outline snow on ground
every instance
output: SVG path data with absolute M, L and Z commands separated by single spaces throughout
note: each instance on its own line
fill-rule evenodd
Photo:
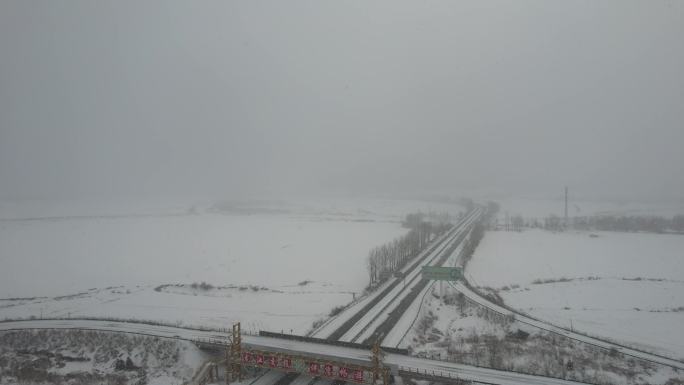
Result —
M 147 286 L 89 290 L 79 295 L 62 298 L 38 298 L 30 300 L 0 300 L 0 317 L 13 319 L 30 317 L 41 318 L 108 317 L 120 319 L 153 320 L 189 326 L 202 326 L 225 329 L 235 322 L 241 322 L 244 330 L 251 332 L 263 330 L 291 332 L 301 334 L 305 333 L 311 328 L 312 322 L 327 315 L 332 307 L 346 304 L 352 300 L 352 295 L 329 284 L 315 282 L 302 286 L 273 287 L 267 290 L 254 291 L 250 286 L 241 286 L 235 289 L 225 291 L 220 295 L 215 292 L 198 289 L 176 290 Z
M 540 375 L 551 376 L 593 383 L 630 384 L 665 384 L 671 379 L 682 380 L 682 375 L 671 368 L 620 356 L 604 349 L 594 349 L 514 320 L 505 320 L 490 316 L 481 308 L 465 302 L 460 303 L 457 294 L 448 287 L 443 298 L 438 297 L 438 286 L 434 285 L 428 292 L 417 313 L 418 317 L 402 342 L 401 347 L 409 347 L 418 356 Z
M 196 371 L 209 357 L 190 342 L 152 337 L 94 331 L 64 330 L 23 330 L 0 333 L 0 384 L 37 383 L 103 383 L 134 384 L 145 383 L 150 385 L 173 384 L 180 384 L 190 379 Z
M 587 232 L 568 232 L 556 233 L 534 229 L 521 232 L 487 232 L 485 237 L 477 249 L 468 269 L 477 284 L 496 287 L 513 284 L 530 284 L 536 279 L 568 277 L 587 277 L 592 276 L 622 278 L 632 278 L 637 277 L 679 280 L 684 279 L 684 236 L 667 234 L 642 234 L 611 232 L 597 232 L 598 237 L 593 237 Z
M 522 232 L 488 232 L 481 243 L 467 268 L 466 276 L 475 286 L 495 288 L 507 304 L 538 318 L 596 336 L 605 337 L 640 348 L 678 358 L 684 358 L 684 334 L 680 333 L 684 320 L 684 260 L 681 253 L 684 248 L 684 237 L 679 235 L 643 234 L 604 232 L 594 233 L 598 238 L 584 232 L 553 233 L 542 230 L 527 230 Z
M 94 287 L 204 281 L 216 284 L 258 284 L 279 285 L 296 284 L 303 280 L 333 277 L 348 290 L 360 290 L 366 282 L 364 258 L 369 249 L 403 234 L 405 230 L 398 223 L 370 222 L 324 221 L 273 215 L 234 215 L 207 214 L 166 217 L 131 217 L 111 219 L 73 219 L 15 222 L 2 222 L 0 236 L 4 268 L 0 274 L 0 296 L 13 297 L 71 293 Z
M 360 199 L 332 201 L 322 199 L 302 201 L 238 201 L 184 206 L 161 201 L 155 205 L 62 205 L 1 203 L 0 212 L 0 318 L 90 316 L 162 320 L 166 322 L 225 327 L 231 322 L 240 320 L 246 328 L 307 332 L 313 321 L 327 315 L 331 308 L 349 303 L 368 284 L 365 260 L 368 250 L 405 233 L 399 222 L 410 211 L 448 211 L 454 215 L 463 210 L 461 206 L 417 201 Z M 220 289 L 206 290 L 189 286 L 202 281 Z M 165 284 L 163 291 L 154 289 Z

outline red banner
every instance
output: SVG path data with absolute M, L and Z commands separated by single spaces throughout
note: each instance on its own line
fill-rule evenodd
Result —
M 323 368 L 323 375 L 327 377 L 334 377 L 334 373 L 333 366 L 332 364 L 325 364 Z
M 366 375 L 370 373 L 370 368 L 366 368 L 361 366 L 341 366 L 337 363 L 312 360 L 306 360 L 302 357 L 292 356 L 280 353 L 261 351 L 242 351 L 241 356 L 242 364 L 282 370 L 289 372 L 295 371 L 313 376 L 320 376 L 331 379 L 336 379 L 352 382 L 358 384 L 364 384 L 372 378 Z
M 247 363 L 251 362 L 252 357 L 251 353 L 247 352 L 244 352 L 242 355 L 242 361 L 243 363 Z
M 361 383 L 364 382 L 364 374 L 363 370 L 354 370 L 353 375 L 353 381 Z
M 320 366 L 318 363 L 310 362 L 308 368 L 308 370 L 309 374 L 318 375 Z

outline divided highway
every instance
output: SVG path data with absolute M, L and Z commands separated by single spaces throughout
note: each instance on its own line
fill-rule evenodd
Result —
M 430 263 L 462 234 L 472 223 L 479 211 L 472 211 L 450 230 L 435 240 L 431 245 L 400 271 L 403 278 L 391 277 L 372 293 L 352 305 L 325 323 L 311 334 L 315 337 L 325 338 L 331 341 L 341 340 L 350 341 L 355 340 L 359 331 L 368 326 L 369 319 L 381 309 L 390 301 L 402 293 L 407 280 L 411 280 L 420 274 L 420 267 Z
M 421 267 L 426 266 L 440 266 L 460 244 L 469 232 L 474 222 L 478 220 L 482 211 L 478 208 L 468 213 L 461 222 L 436 241 L 425 252 L 421 254 L 408 266 L 401 271 L 402 278 L 393 277 L 374 293 L 369 301 L 355 304 L 338 315 L 335 321 L 325 325 L 314 332 L 312 336 L 322 338 L 326 338 L 331 341 L 357 342 L 367 344 L 372 344 L 377 340 L 381 341 L 398 320 L 401 313 L 416 297 L 421 290 L 427 285 L 428 281 L 421 278 Z

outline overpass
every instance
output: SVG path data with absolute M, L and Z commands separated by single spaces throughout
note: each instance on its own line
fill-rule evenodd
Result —
M 509 385 L 539 384 L 560 385 L 577 385 L 582 383 L 558 379 L 497 370 L 419 358 L 397 353 L 385 353 L 383 363 L 393 372 L 404 378 L 427 379 L 433 381 Z M 191 341 L 199 345 L 224 349 L 230 342 L 231 334 L 227 331 L 203 330 L 179 327 L 101 320 L 75 320 L 33 320 L 0 322 L 0 331 L 40 329 L 71 329 L 126 333 Z M 373 367 L 372 356 L 370 350 L 322 343 L 307 342 L 288 339 L 250 335 L 241 335 L 245 352 L 254 352 L 266 355 L 270 352 L 277 352 L 311 361 L 326 361 L 356 370 Z

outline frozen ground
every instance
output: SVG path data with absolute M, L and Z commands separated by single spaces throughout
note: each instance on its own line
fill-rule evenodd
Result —
M 466 302 L 461 303 L 454 291 L 449 288 L 445 289 L 445 299 L 439 298 L 436 284 L 427 294 L 420 308 L 416 321 L 400 345 L 411 348 L 415 355 L 475 365 L 602 384 L 666 384 L 670 380 L 682 380 L 682 374 L 671 368 L 622 356 L 603 349 L 597 349 L 547 332 L 513 320 L 491 317 L 481 308 Z
M 605 232 L 595 233 L 599 237 L 590 237 L 590 233 L 578 232 L 554 233 L 541 230 L 528 230 L 521 232 L 487 232 L 467 269 L 466 276 L 475 286 L 495 288 L 507 304 L 538 318 L 594 335 L 613 339 L 636 347 L 677 358 L 684 358 L 684 334 L 680 333 L 684 320 L 684 268 L 684 237 L 679 235 L 637 234 Z
M 359 199 L 334 201 L 319 200 L 291 201 L 225 202 L 184 206 L 171 203 L 158 203 L 150 205 L 59 205 L 2 203 L 0 210 L 0 318 L 88 316 L 147 319 L 222 327 L 239 320 L 248 328 L 306 332 L 313 321 L 326 316 L 332 307 L 346 304 L 367 285 L 365 259 L 369 249 L 389 241 L 405 232 L 399 221 L 410 211 L 448 211 L 455 215 L 463 210 L 460 206 L 416 201 Z M 221 289 L 202 290 L 189 285 L 205 282 Z
M 126 334 L 91 331 L 65 330 L 30 330 L 26 331 L 12 331 L 0 333 L 0 384 L 38 384 L 45 383 L 56 384 L 67 383 L 72 384 L 95 383 L 118 384 L 142 384 L 157 385 L 180 384 L 192 378 L 193 374 L 208 357 L 190 342 L 184 341 Z
M 308 331 L 314 321 L 327 316 L 332 307 L 344 305 L 352 301 L 352 294 L 327 283 L 314 282 L 302 285 L 264 287 L 247 285 L 229 289 L 211 290 L 194 289 L 187 285 L 181 287 L 123 286 L 89 290 L 73 295 L 61 297 L 41 297 L 25 299 L 10 299 L 0 300 L 0 318 L 28 318 L 96 317 L 160 321 L 180 325 L 225 328 L 238 321 L 242 323 L 242 328 L 250 333 L 264 330 L 290 332 L 302 334 Z
M 366 282 L 364 259 L 369 249 L 403 234 L 405 230 L 396 222 L 361 222 L 292 217 L 288 215 L 261 214 L 249 215 L 226 215 L 218 213 L 189 215 L 104 218 L 74 218 L 1 222 L 0 247 L 4 267 L 0 275 L 0 297 L 14 297 L 72 293 L 95 287 L 204 281 L 216 284 L 244 284 L 277 285 L 296 284 L 302 280 L 335 277 L 335 282 L 350 291 L 361 289 Z

